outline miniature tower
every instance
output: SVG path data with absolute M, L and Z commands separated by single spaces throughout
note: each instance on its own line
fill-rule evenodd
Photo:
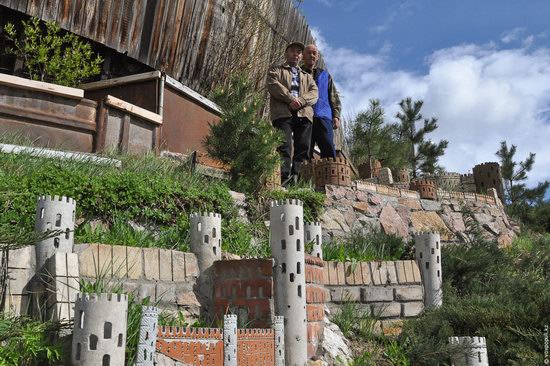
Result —
M 43 233 L 49 231 L 62 231 L 56 236 L 42 240 L 36 243 L 36 254 L 37 272 L 45 264 L 47 259 L 53 256 L 56 252 L 65 253 L 72 253 L 73 249 L 74 237 L 75 215 L 76 203 L 74 199 L 63 196 L 42 196 L 38 198 L 37 204 L 35 230 L 38 233 Z
M 223 366 L 237 366 L 237 315 L 224 315 L 224 327 L 223 331 L 224 349 L 224 359 Z
M 305 234 L 304 243 L 308 243 L 313 242 L 313 249 L 311 255 L 315 256 L 322 259 L 322 228 L 320 222 L 313 222 L 311 223 L 304 223 L 304 232 Z
M 284 317 L 285 325 L 285 350 L 286 366 L 303 366 L 307 361 L 307 320 L 305 284 L 305 263 L 304 246 L 303 209 L 301 200 L 291 200 L 272 202 L 270 212 L 270 226 L 271 234 L 270 242 L 275 263 L 274 271 L 275 307 L 276 313 Z
M 426 308 L 439 307 L 442 305 L 442 275 L 441 256 L 440 237 L 439 233 L 421 232 L 415 236 L 415 248 L 416 260 L 421 272 L 425 293 L 424 304 Z
M 487 349 L 485 337 L 450 337 L 449 340 L 450 344 L 460 346 L 464 349 L 464 352 L 454 354 L 451 358 L 451 362 L 453 366 L 489 366 Z
M 197 214 L 195 213 L 190 215 L 191 250 L 197 257 L 200 272 L 205 271 L 213 265 L 214 261 L 221 259 L 221 215 L 217 213 L 209 213 Z
M 124 365 L 125 359 L 126 332 L 127 326 L 127 296 L 114 294 L 78 294 L 75 306 L 75 318 L 73 331 L 71 361 L 73 365 L 84 366 L 113 366 Z
M 158 319 L 159 311 L 157 307 L 142 306 L 142 314 L 140 326 L 139 341 L 135 366 L 154 366 L 155 353 L 156 347 L 156 342 Z
M 280 316 L 275 316 L 274 320 L 275 342 L 275 366 L 285 366 L 285 358 L 284 327 L 284 317 Z

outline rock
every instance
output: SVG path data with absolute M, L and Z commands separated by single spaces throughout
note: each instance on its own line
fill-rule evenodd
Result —
M 363 201 L 358 201 L 360 202 L 354 202 L 353 205 L 354 210 L 366 215 L 370 217 L 377 217 L 377 213 L 376 210 L 371 207 L 368 203 Z
M 334 200 L 338 200 L 343 199 L 346 195 L 346 191 L 348 190 L 344 187 L 330 185 L 326 185 L 325 188 L 326 193 L 327 197 L 329 197 Z
M 356 200 L 359 201 L 364 202 L 368 202 L 369 197 L 368 196 L 367 194 L 361 191 L 358 191 L 356 194 Z
M 482 226 L 485 224 L 487 224 L 493 221 L 493 217 L 490 215 L 482 212 L 478 212 L 473 214 L 474 219 Z
M 411 209 L 409 207 L 401 205 L 398 205 L 395 209 L 399 216 L 400 216 L 407 227 L 409 226 Z
M 233 191 L 229 191 L 234 203 L 238 210 L 238 220 L 245 223 L 249 223 L 248 217 L 247 214 L 247 207 L 246 196 L 245 194 Z
M 358 215 L 358 217 L 357 221 L 362 225 L 364 232 L 369 232 L 374 230 L 378 230 L 381 228 L 379 220 L 377 218 L 373 218 L 363 215 Z
M 352 201 L 356 200 L 356 192 L 350 189 L 347 189 L 345 194 L 345 198 Z
M 423 208 L 422 207 L 419 200 L 407 198 L 399 198 L 398 201 L 398 203 L 407 207 L 414 210 L 420 210 Z
M 439 201 L 435 201 L 431 200 L 421 199 L 420 201 L 422 208 L 426 211 L 440 211 L 441 209 L 441 204 Z
M 496 223 L 494 222 L 490 222 L 488 223 L 484 223 L 482 226 L 483 228 L 492 234 L 496 236 L 498 236 L 501 232 Z
M 166 356 L 163 354 L 156 352 L 155 355 L 156 361 L 155 365 L 158 366 L 190 366 L 192 365 L 184 364 L 182 363 L 172 359 L 170 357 Z
M 500 234 L 502 235 L 498 236 L 497 241 L 499 247 L 502 248 L 510 247 L 512 244 L 513 238 L 507 234 Z
M 344 214 L 340 210 L 333 208 L 327 208 L 323 214 L 322 219 L 321 217 L 322 225 L 323 229 L 327 231 L 340 230 L 349 231 L 350 227 L 346 222 L 346 218 Z
M 432 211 L 427 212 L 423 211 L 415 211 L 411 213 L 411 222 L 415 232 L 428 231 L 436 231 L 440 233 L 442 240 L 448 241 L 452 239 L 452 234 L 446 226 L 444 222 L 436 212 Z
M 221 254 L 222 260 L 239 260 L 242 258 L 239 255 L 223 251 L 222 252 L 222 256 Z
M 317 353 L 318 353 L 320 360 L 324 361 L 329 365 L 347 365 L 352 360 L 353 356 L 352 352 L 349 346 L 349 341 L 346 339 L 337 325 L 331 322 L 325 316 L 324 321 L 324 329 L 323 338 L 319 345 Z M 337 360 L 341 362 L 339 364 Z
M 456 212 L 450 212 L 446 214 L 441 214 L 440 216 L 449 228 L 454 232 L 461 232 L 465 231 L 465 226 L 463 218 L 461 214 Z
M 379 196 L 371 194 L 369 194 L 369 196 L 368 200 L 370 204 L 375 205 L 380 205 L 382 202 Z
M 380 223 L 382 227 L 387 234 L 395 234 L 403 238 L 408 238 L 408 227 L 403 221 L 396 211 L 390 204 L 386 204 L 382 210 L 379 217 Z

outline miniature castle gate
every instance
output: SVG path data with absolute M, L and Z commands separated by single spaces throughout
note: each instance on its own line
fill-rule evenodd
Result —
M 282 317 L 274 317 L 274 329 L 237 329 L 237 315 L 225 315 L 224 320 L 224 328 L 186 328 L 158 326 L 157 331 L 156 352 L 161 353 L 177 361 L 182 362 L 187 365 L 200 366 L 284 366 L 284 323 Z

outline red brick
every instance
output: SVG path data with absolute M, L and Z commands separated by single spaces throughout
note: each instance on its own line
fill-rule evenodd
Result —
M 307 307 L 307 318 L 308 322 L 323 321 L 324 317 L 324 305 L 322 304 L 308 304 Z

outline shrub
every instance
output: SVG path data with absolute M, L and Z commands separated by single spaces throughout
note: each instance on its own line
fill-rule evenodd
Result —
M 302 201 L 304 210 L 304 222 L 308 222 L 319 221 L 323 212 L 324 208 L 325 194 L 316 191 L 312 188 L 307 186 L 294 186 L 286 190 L 275 190 L 263 193 L 261 199 L 267 209 L 271 200 L 275 200 L 298 199 Z
M 78 36 L 72 33 L 62 34 L 60 26 L 53 22 L 46 22 L 43 27 L 37 18 L 32 18 L 27 21 L 22 21 L 23 33 L 21 37 L 17 34 L 14 24 L 8 23 L 4 28 L 7 40 L 14 45 L 6 49 L 6 53 L 23 59 L 25 69 L 32 80 L 50 81 L 56 84 L 68 86 L 77 86 L 83 79 L 100 74 L 103 59 L 98 54 L 95 58 L 89 43 L 81 41 Z

